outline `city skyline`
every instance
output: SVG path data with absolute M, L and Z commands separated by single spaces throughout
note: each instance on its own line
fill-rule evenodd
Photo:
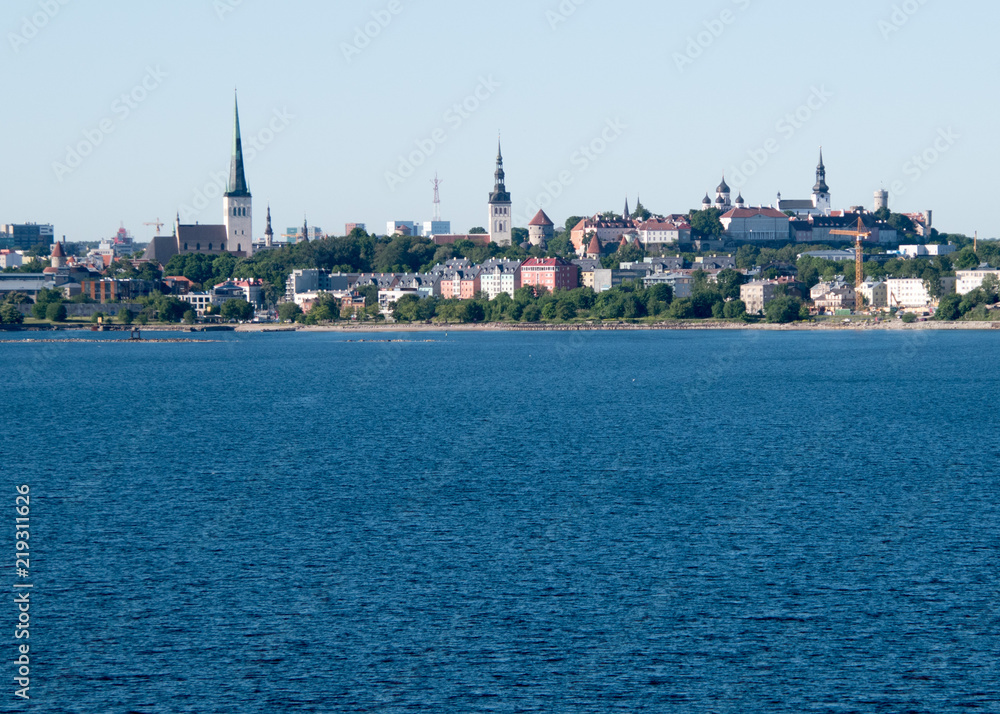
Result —
M 934 211 L 938 229 L 995 238 L 997 222 L 979 196 L 997 152 L 986 123 L 992 98 L 979 95 L 964 67 L 988 21 L 965 28 L 962 14 L 926 3 L 848 4 L 841 18 L 806 8 L 793 24 L 785 16 L 789 1 L 762 7 L 749 0 L 722 3 L 716 8 L 664 8 L 643 2 L 616 8 L 570 1 L 540 7 L 516 1 L 504 12 L 486 6 L 473 24 L 449 1 L 435 11 L 413 9 L 401 0 L 344 10 L 302 0 L 285 6 L 279 14 L 246 2 L 185 0 L 173 6 L 117 13 L 114 1 L 100 11 L 62 2 L 14 2 L 6 22 L 8 63 L 18 70 L 3 81 L 18 105 L 3 143 L 10 170 L 0 181 L 0 222 L 50 222 L 72 242 L 110 237 L 122 220 L 141 243 L 152 237 L 155 219 L 216 224 L 223 217 L 214 190 L 228 173 L 233 87 L 239 88 L 249 185 L 261 209 L 270 203 L 278 229 L 308 220 L 335 235 L 349 222 L 363 222 L 377 232 L 387 220 L 430 220 L 435 172 L 442 178 L 442 213 L 457 233 L 482 224 L 494 174 L 496 130 L 503 132 L 504 157 L 516 226 L 525 227 L 539 206 L 559 225 L 569 216 L 619 209 L 626 196 L 661 214 L 695 209 L 723 174 L 750 205 L 773 205 L 777 195 L 806 196 L 812 183 L 817 148 L 823 145 L 834 207 L 870 206 L 876 189 L 890 190 L 890 207 L 901 212 Z M 593 56 L 579 54 L 578 40 L 628 32 L 637 15 L 670 28 L 653 42 L 612 43 Z M 457 49 L 446 41 L 476 31 L 511 39 L 501 43 Z M 784 49 L 760 41 L 772 33 L 784 40 Z M 969 4 L 986 15 L 998 14 L 993 6 Z M 28 101 L 44 85 L 46 101 Z M 988 105 L 970 113 L 969 101 Z M 277 48 L 263 53 L 271 35 Z

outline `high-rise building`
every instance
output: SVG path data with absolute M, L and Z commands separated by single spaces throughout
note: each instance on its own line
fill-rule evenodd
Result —
M 54 244 L 54 227 L 50 224 L 40 224 L 28 223 L 26 224 L 11 224 L 0 226 L 0 248 L 23 250 L 28 250 L 35 247 L 47 247 Z

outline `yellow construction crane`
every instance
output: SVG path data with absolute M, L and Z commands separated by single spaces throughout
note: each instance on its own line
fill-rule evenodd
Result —
M 157 230 L 157 235 L 159 235 L 162 229 L 162 227 L 165 225 L 158 217 L 155 222 L 147 222 L 143 225 L 148 226 L 155 226 Z
M 856 290 L 860 289 L 864 281 L 863 264 L 863 257 L 862 238 L 868 238 L 872 235 L 872 231 L 868 230 L 865 226 L 862 218 L 858 218 L 858 225 L 856 230 L 831 230 L 829 234 L 834 235 L 854 236 L 856 240 Z

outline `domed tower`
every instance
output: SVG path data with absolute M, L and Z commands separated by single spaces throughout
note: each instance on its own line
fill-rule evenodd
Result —
M 740 209 L 745 208 L 745 202 L 743 198 L 741 192 L 737 197 L 735 202 L 735 206 Z
M 716 205 L 718 208 L 721 202 L 722 209 L 728 209 L 732 207 L 731 198 L 731 190 L 725 180 L 724 175 L 723 176 L 722 181 L 717 189 L 717 196 Z

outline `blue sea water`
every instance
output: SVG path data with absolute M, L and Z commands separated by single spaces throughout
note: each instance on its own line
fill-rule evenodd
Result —
M 14 698 L 16 607 L 1 607 L 0 711 L 60 712 L 935 712 L 1000 711 L 1000 558 L 998 405 L 1000 393 L 1000 334 L 954 332 L 874 333 L 589 333 L 392 335 L 411 342 L 366 342 L 340 334 L 223 335 L 206 344 L 0 343 L 3 477 L 9 546 L 13 554 L 15 484 L 31 484 L 31 702 Z M 12 555 L 5 580 L 15 583 Z

